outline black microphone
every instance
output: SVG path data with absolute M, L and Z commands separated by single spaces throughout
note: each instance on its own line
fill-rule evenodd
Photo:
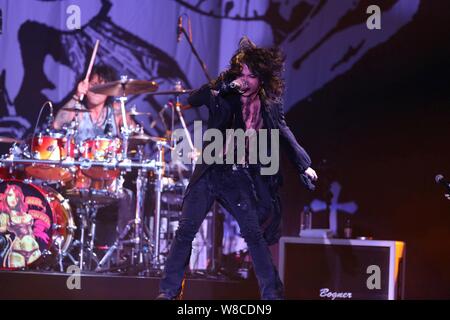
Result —
M 446 188 L 447 192 L 449 192 L 450 194 L 450 183 L 447 181 L 445 179 L 442 174 L 439 174 L 435 176 L 435 180 L 437 184 L 441 184 L 442 185 Z
M 178 18 L 177 36 L 177 42 L 178 44 L 181 40 L 182 30 L 183 27 L 182 26 L 182 18 L 181 14 Z
M 0 36 L 2 33 L 3 25 L 2 10 L 0 7 Z
M 241 84 L 236 80 L 233 81 L 229 83 L 222 83 L 220 90 L 220 93 L 223 94 L 228 94 L 234 92 L 243 93 Z
M 238 90 L 241 90 L 241 84 L 235 80 L 233 81 L 229 84 L 230 88 L 240 91 Z

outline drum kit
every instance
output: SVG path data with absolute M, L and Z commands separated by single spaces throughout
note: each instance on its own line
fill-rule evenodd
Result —
M 181 111 L 180 96 L 190 93 L 178 83 L 174 90 L 158 91 L 158 86 L 154 81 L 135 80 L 122 76 L 120 80 L 94 86 L 89 91 L 115 97 L 120 101 L 123 123 L 120 137 L 113 137 L 109 135 L 99 136 L 75 143 L 79 125 L 77 115 L 70 124 L 59 130 L 48 128 L 36 133 L 24 141 L 0 136 L 0 143 L 11 144 L 10 152 L 0 157 L 0 268 L 52 270 L 64 272 L 69 265 L 76 265 L 83 271 L 105 272 L 119 267 L 119 261 L 126 251 L 126 268 L 131 267 L 143 274 L 160 273 L 164 262 L 165 254 L 174 235 L 176 222 L 179 217 L 183 194 L 187 181 L 169 173 L 172 164 L 164 162 L 164 154 L 173 148 L 174 142 L 170 137 L 157 137 L 146 134 L 142 127 L 131 127 L 126 120 L 128 115 L 149 115 L 134 109 L 126 113 L 127 95 L 138 94 L 171 95 L 177 99 L 176 107 L 181 124 L 185 124 Z M 100 254 L 95 245 L 97 223 L 96 214 L 99 209 L 115 203 L 124 193 L 124 177 L 127 172 L 136 172 L 136 207 L 134 216 L 115 241 Z M 145 209 L 145 201 L 147 190 L 153 194 L 153 213 Z M 76 105 L 64 110 L 76 113 L 91 112 Z M 144 151 L 148 146 L 156 151 L 154 156 L 147 156 Z M 168 208 L 178 208 L 173 211 Z

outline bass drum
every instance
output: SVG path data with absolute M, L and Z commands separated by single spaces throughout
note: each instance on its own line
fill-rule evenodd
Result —
M 25 174 L 23 168 L 15 167 L 6 167 L 0 166 L 0 182 L 5 180 L 12 179 L 21 179 L 25 178 Z
M 74 232 L 76 228 L 68 201 L 52 188 L 45 186 L 39 186 L 19 180 L 4 180 L 0 185 L 0 268 L 9 269 L 33 268 L 38 266 L 46 268 L 52 267 L 56 257 L 62 257 L 69 249 L 72 241 Z

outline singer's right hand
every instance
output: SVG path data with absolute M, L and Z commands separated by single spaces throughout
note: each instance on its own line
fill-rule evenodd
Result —
M 241 90 L 245 90 L 247 86 L 247 84 L 243 79 L 239 78 L 238 78 L 231 82 L 237 84 L 239 89 Z
M 81 95 L 86 95 L 88 91 L 89 87 L 89 81 L 90 80 L 86 79 L 78 83 L 76 95 L 79 97 L 83 96 Z
M 237 90 L 238 90 L 240 94 L 242 94 L 248 90 L 248 82 L 241 78 L 238 78 L 233 81 L 232 82 L 232 83 L 237 84 Z

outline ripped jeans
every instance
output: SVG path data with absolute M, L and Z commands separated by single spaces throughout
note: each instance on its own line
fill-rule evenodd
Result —
M 184 199 L 179 227 L 167 258 L 164 273 L 160 283 L 160 292 L 175 298 L 180 292 L 184 274 L 189 263 L 193 240 L 215 199 L 235 218 L 239 225 L 241 233 L 247 244 L 253 263 L 260 290 L 261 299 L 283 299 L 283 286 L 273 262 L 272 257 L 258 221 L 256 197 L 251 178 L 247 170 L 241 167 L 233 168 L 227 165 L 210 167 L 198 181 L 189 187 Z

